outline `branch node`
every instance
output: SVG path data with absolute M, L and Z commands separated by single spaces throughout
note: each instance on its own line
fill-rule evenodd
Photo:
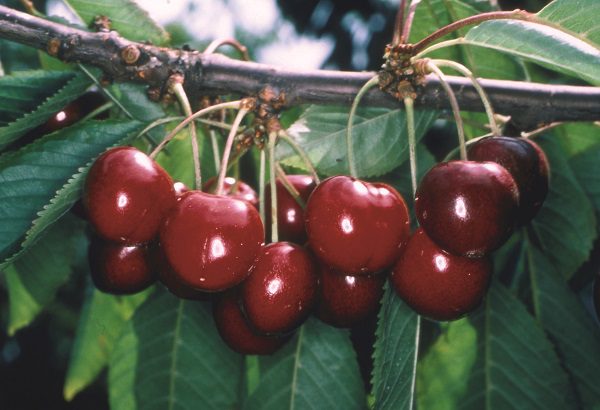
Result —
M 124 63 L 128 65 L 132 65 L 136 63 L 139 59 L 141 54 L 139 48 L 132 44 L 130 44 L 122 49 L 120 54 L 122 59 Z

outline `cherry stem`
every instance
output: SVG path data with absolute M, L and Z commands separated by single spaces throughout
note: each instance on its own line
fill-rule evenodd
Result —
M 238 112 L 235 118 L 228 136 L 226 142 L 224 149 L 218 176 L 216 195 L 223 195 L 224 182 L 228 167 L 229 158 L 233 145 L 234 140 L 238 130 L 240 124 L 244 117 L 248 112 L 248 110 L 242 107 Z
M 525 139 L 537 136 L 538 135 L 543 133 L 548 130 L 564 124 L 563 122 L 554 122 L 552 123 L 551 123 L 531 131 L 527 132 L 521 132 L 520 136 Z
M 211 120 L 209 119 L 198 119 L 197 121 L 211 127 L 214 127 L 226 130 L 230 130 L 232 126 L 228 124 L 223 122 Z
M 110 100 L 130 119 L 134 119 L 133 115 L 129 112 L 113 94 L 104 87 L 102 85 L 98 79 L 94 76 L 92 72 L 87 69 L 83 64 L 78 64 L 78 66 L 82 72 L 89 77 L 103 94 Z
M 392 41 L 392 45 L 397 45 L 401 43 L 402 34 L 403 30 L 404 22 L 404 14 L 406 7 L 406 0 L 401 0 L 396 16 L 394 27 L 393 37 Z
M 220 159 L 218 143 L 216 135 L 216 131 L 210 128 L 209 133 L 212 147 L 214 160 L 215 170 L 216 174 L 218 175 L 220 170 L 219 165 L 220 167 Z
M 265 217 L 265 195 L 266 163 L 266 153 L 264 148 L 260 150 L 259 180 L 259 191 L 260 215 L 263 225 L 266 221 Z
M 355 162 L 352 132 L 354 117 L 359 104 L 363 96 L 372 88 L 378 85 L 379 81 L 379 76 L 375 75 L 363 85 L 354 98 L 349 115 L 346 136 L 347 156 L 349 172 L 352 177 L 357 178 L 358 175 Z
M 290 137 L 288 133 L 283 130 L 282 129 L 279 133 L 278 137 L 285 141 L 300 157 L 305 164 L 312 177 L 316 184 L 321 183 L 319 178 L 316 170 L 310 159 L 302 147 L 298 144 Z
M 274 243 L 278 242 L 278 229 L 277 206 L 276 177 L 275 147 L 277 139 L 277 132 L 270 132 L 268 140 L 269 162 L 270 191 L 271 197 L 271 242 Z
M 414 118 L 414 100 L 409 97 L 405 97 L 404 102 L 406 113 L 408 138 L 409 156 L 410 167 L 412 188 L 413 192 L 413 198 L 416 193 L 417 187 L 417 169 L 416 146 L 416 140 Z
M 414 349 L 415 349 L 412 367 L 412 374 L 415 375 L 417 374 L 417 370 L 419 351 L 420 340 L 421 328 L 421 315 L 417 315 L 416 322 Z M 413 410 L 414 406 L 414 398 L 416 394 L 416 377 L 413 377 L 411 383 L 411 387 L 410 402 L 408 408 Z
M 430 44 L 440 38 L 464 27 L 490 20 L 496 20 L 509 19 L 531 21 L 535 19 L 535 16 L 525 11 L 517 9 L 516 10 L 503 12 L 504 11 L 498 11 L 479 14 L 462 19 L 449 24 L 441 28 L 414 44 L 413 51 L 416 54 L 423 50 Z
M 153 151 L 150 155 L 151 158 L 155 158 L 156 156 L 168 142 L 172 140 L 176 134 L 184 128 L 189 122 L 193 121 L 199 117 L 203 116 L 222 109 L 240 109 L 241 100 L 236 100 L 238 101 L 227 102 L 211 106 L 198 111 L 192 115 L 187 117 L 174 128 Z
M 278 163 L 276 169 L 278 179 L 279 179 L 288 192 L 300 206 L 304 209 L 306 205 L 304 201 L 301 197 L 298 191 L 289 180 L 286 174 L 282 168 Z
M 463 37 L 453 39 L 444 41 L 435 44 L 428 47 L 416 54 L 411 58 L 411 62 L 415 63 L 414 62 L 428 54 L 437 50 L 452 46 L 458 45 L 462 45 L 467 43 L 466 39 Z
M 194 165 L 195 187 L 198 191 L 202 189 L 201 172 L 201 168 L 197 135 L 196 124 L 192 121 L 189 125 L 190 138 Z M 193 114 L 189 100 L 185 92 L 182 81 L 173 81 L 170 88 L 177 98 L 187 118 Z
M 407 43 L 409 37 L 417 6 L 420 4 L 421 0 L 412 0 L 409 9 L 407 16 L 405 20 L 400 41 L 401 44 Z
M 247 61 L 251 61 L 248 51 L 247 47 L 242 44 L 237 40 L 233 38 L 225 38 L 223 39 L 217 39 L 211 42 L 204 51 L 204 54 L 211 54 L 215 52 L 219 47 L 226 45 L 232 46 L 242 54 L 243 60 Z
M 436 74 L 440 81 L 440 83 L 446 92 L 451 106 L 454 118 L 456 123 L 459 140 L 460 156 L 461 160 L 466 160 L 467 156 L 463 123 L 458 102 L 454 93 L 451 87 L 448 83 L 444 74 L 435 64 L 428 60 L 427 64 L 427 68 L 432 72 Z
M 496 121 L 494 111 L 486 92 L 472 73 L 472 72 L 463 65 L 454 61 L 434 59 L 430 61 L 438 67 L 448 67 L 459 72 L 470 80 L 478 93 L 483 104 L 486 112 L 491 130 L 493 136 L 500 136 L 501 132 Z

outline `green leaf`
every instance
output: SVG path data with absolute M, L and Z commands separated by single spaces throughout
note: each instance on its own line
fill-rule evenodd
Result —
M 521 303 L 505 288 L 494 281 L 488 294 L 484 308 L 470 318 L 477 331 L 477 359 L 475 367 L 468 380 L 469 389 L 458 402 L 458 409 L 504 409 L 517 407 L 526 409 L 563 410 L 576 408 L 568 379 L 560 364 L 551 344 L 538 324 Z M 445 374 L 439 373 L 430 377 L 442 378 Z
M 419 364 L 417 378 L 417 400 L 419 409 L 455 410 L 468 392 L 469 375 L 473 372 L 477 357 L 477 331 L 467 318 L 456 321 L 447 323 L 441 323 L 441 334 L 427 352 Z
M 596 17 L 600 14 L 600 3 L 596 0 L 560 0 L 554 0 L 538 13 L 538 17 L 558 25 L 564 29 L 576 34 L 579 37 L 600 46 L 600 23 Z
M 243 356 L 233 353 L 221 340 L 214 325 L 209 304 L 180 300 L 164 291 L 158 291 L 138 309 L 120 337 L 110 358 L 109 379 L 109 398 L 112 409 L 190 409 L 194 408 L 211 409 L 226 409 L 235 408 L 242 378 Z
M 354 351 L 347 331 L 333 328 L 311 317 L 298 331 L 292 340 L 273 356 L 260 357 L 260 382 L 244 404 L 243 409 L 277 410 L 290 409 L 341 409 L 346 410 L 366 408 L 366 400 L 364 389 Z
M 525 74 L 521 63 L 511 56 L 504 55 L 488 49 L 467 46 L 446 48 L 431 54 L 432 58 L 448 59 L 466 65 L 478 77 L 502 79 L 523 79 Z M 411 31 L 410 39 L 413 43 L 427 36 L 437 29 L 457 20 L 476 14 L 482 11 L 491 11 L 489 1 L 431 0 L 423 0 L 417 9 Z M 452 34 L 448 38 L 456 38 L 465 34 L 468 30 L 464 29 Z
M 33 111 L 23 116 L 17 120 L 0 129 L 0 150 L 4 148 L 22 136 L 28 131 L 44 123 L 51 117 L 64 108 L 67 104 L 83 94 L 88 89 L 91 84 L 91 80 L 81 73 L 77 73 L 69 82 L 47 99 Z
M 41 101 L 47 98 L 65 86 L 66 83 L 74 77 L 75 73 L 60 71 L 61 72 L 51 71 L 38 70 L 32 71 L 18 72 L 12 75 L 0 77 L 0 126 L 3 127 L 7 124 L 21 117 L 37 107 Z M 4 133 L 3 128 L 0 128 L 0 139 L 2 139 Z
M 136 309 L 148 296 L 148 291 L 129 296 L 116 296 L 103 293 L 90 287 L 81 314 L 71 354 L 63 392 L 65 398 L 68 402 L 73 399 L 75 395 L 95 380 L 102 369 L 108 364 L 108 360 L 121 331 Z
M 581 122 L 563 123 L 560 127 L 556 128 L 553 134 L 559 140 L 564 153 L 571 161 L 571 157 L 578 154 L 599 143 L 600 141 L 600 124 Z
M 18 330 L 30 324 L 45 307 L 49 303 L 53 300 L 58 288 L 66 282 L 76 265 L 84 258 L 86 251 L 86 239 L 84 233 L 84 223 L 76 218 L 64 218 L 63 223 L 56 225 L 50 229 L 44 239 L 28 250 L 25 257 L 8 266 L 5 271 L 9 297 L 9 316 L 8 333 L 12 335 Z
M 533 220 L 531 224 L 531 229 L 535 234 L 541 248 L 561 273 L 568 279 L 582 263 L 586 261 L 597 234 L 596 229 L 596 219 L 592 205 L 590 201 L 575 177 L 558 143 L 551 139 L 544 136 L 537 140 L 547 155 L 551 171 L 549 193 L 540 212 Z
M 166 117 L 165 111 L 160 104 L 150 100 L 147 95 L 147 86 L 139 84 L 127 83 L 119 83 L 111 86 L 109 90 L 113 95 L 127 110 L 136 120 L 147 122 L 151 122 L 158 119 Z
M 35 239 L 77 200 L 78 196 L 73 194 L 73 190 L 81 189 L 83 177 L 71 179 L 73 175 L 82 172 L 81 168 L 88 164 L 108 147 L 124 141 L 135 131 L 141 129 L 141 123 L 134 121 L 111 120 L 111 121 L 91 121 L 69 127 L 44 137 L 18 151 L 0 156 L 0 257 L 4 260 L 19 250 L 21 241 L 31 227 L 39 212 L 45 209 L 47 213 L 51 213 L 51 218 L 42 217 L 41 222 L 35 224 Z M 63 197 L 65 191 L 71 192 L 67 202 Z M 35 241 L 29 240 L 26 245 L 30 245 Z
M 365 177 L 378 176 L 386 173 L 397 167 L 408 158 L 408 150 L 405 114 L 403 109 L 392 110 L 377 108 L 367 108 L 357 110 L 352 129 L 354 152 L 361 153 L 356 165 L 359 176 Z M 320 173 L 327 175 L 347 174 L 348 168 L 346 149 L 346 130 L 349 111 L 348 107 L 310 106 L 303 114 L 288 130 L 289 134 L 307 153 L 310 159 Z M 417 140 L 419 140 L 435 119 L 438 113 L 436 111 L 416 110 L 415 115 L 415 124 Z M 306 169 L 305 165 L 284 142 L 280 142 L 278 148 L 278 156 L 285 165 Z
M 373 387 L 376 409 L 403 409 L 412 410 L 415 396 L 414 386 L 416 374 L 416 359 L 420 321 L 419 316 L 401 300 L 387 283 L 379 314 L 374 351 Z
M 584 408 L 597 408 L 600 404 L 600 374 L 598 370 L 600 366 L 600 329 L 586 310 L 576 295 L 570 288 L 549 258 L 532 245 L 527 243 L 527 259 L 532 288 L 535 313 L 542 325 L 556 345 L 564 364 L 570 373 L 574 386 L 583 400 Z
M 600 214 L 600 142 L 570 159 L 569 163 L 573 170 L 578 181 L 586 192 L 594 205 L 597 214 Z
M 596 85 L 600 85 L 600 48 L 585 37 L 585 32 L 577 33 L 561 27 L 560 22 L 549 21 L 549 25 L 515 20 L 498 20 L 485 22 L 471 29 L 465 37 L 467 44 L 490 48 L 520 57 L 561 73 L 577 77 Z M 600 24 L 596 18 L 591 26 L 585 24 L 577 25 L 577 21 L 588 19 L 594 11 L 590 1 L 584 1 L 577 5 L 578 15 L 574 20 L 570 22 L 569 28 L 596 30 L 600 29 Z M 540 23 L 545 20 L 540 16 Z
M 133 0 L 65 0 L 65 2 L 83 21 L 88 27 L 94 21 L 95 17 L 100 15 L 109 17 L 111 21 L 111 27 L 125 37 L 131 40 L 140 41 L 149 41 L 157 45 L 164 45 L 169 39 L 168 33 L 153 21 L 145 10 L 141 9 Z

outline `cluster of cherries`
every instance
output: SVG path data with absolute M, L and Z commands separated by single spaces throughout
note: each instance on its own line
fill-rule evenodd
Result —
M 526 224 L 537 214 L 547 194 L 549 166 L 545 155 L 538 145 L 529 139 L 504 137 L 486 137 L 472 144 L 468 150 L 469 161 L 451 161 L 438 164 L 431 168 L 423 178 L 416 192 L 415 209 L 420 226 L 410 239 L 402 256 L 392 270 L 391 281 L 398 295 L 418 313 L 436 320 L 454 320 L 478 307 L 486 293 L 492 272 L 492 264 L 488 254 L 504 244 L 515 228 Z
M 333 176 L 316 185 L 310 176 L 291 175 L 286 178 L 298 195 L 296 199 L 281 181 L 277 180 L 278 221 L 280 242 L 265 244 L 265 230 L 259 214 L 257 194 L 243 182 L 226 177 L 222 196 L 191 189 L 173 181 L 163 169 L 140 150 L 128 147 L 113 148 L 100 156 L 89 171 L 83 198 L 88 217 L 97 234 L 90 246 L 90 263 L 93 281 L 99 290 L 116 294 L 140 292 L 158 279 L 174 294 L 185 299 L 207 299 L 212 294 L 214 318 L 221 337 L 233 349 L 244 354 L 268 354 L 277 350 L 312 312 L 323 321 L 337 327 L 351 327 L 377 310 L 388 273 L 398 294 L 419 313 L 437 320 L 456 319 L 479 305 L 488 286 L 492 267 L 487 254 L 501 245 L 517 225 L 526 223 L 539 210 L 548 190 L 548 164 L 542 151 L 530 140 L 501 137 L 482 139 L 469 148 L 471 161 L 452 161 L 434 166 L 422 180 L 415 199 L 416 212 L 421 227 L 410 237 L 409 212 L 401 195 L 388 184 L 365 182 L 349 176 Z M 266 225 L 270 226 L 271 203 L 267 188 Z M 202 188 L 211 192 L 215 184 L 213 179 Z

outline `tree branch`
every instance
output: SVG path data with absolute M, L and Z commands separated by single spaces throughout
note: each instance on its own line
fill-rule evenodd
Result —
M 255 95 L 268 84 L 285 93 L 287 105 L 311 103 L 349 105 L 360 88 L 375 73 L 322 70 L 301 71 L 250 62 L 234 60 L 218 54 L 203 54 L 197 51 L 164 48 L 130 41 L 113 32 L 93 33 L 42 19 L 0 5 L 0 37 L 42 50 L 64 61 L 93 65 L 100 68 L 108 78 L 118 81 L 133 81 L 149 84 L 154 95 L 164 92 L 170 74 L 177 72 L 184 75 L 186 92 L 192 99 L 207 94 L 240 94 L 244 96 Z M 541 124 L 559 121 L 600 121 L 600 87 L 569 86 L 482 79 L 481 84 L 488 93 L 496 112 L 511 116 L 522 129 L 529 129 Z M 484 108 L 476 91 L 468 79 L 448 76 L 449 82 L 455 93 L 462 110 L 483 112 Z M 428 108 L 449 108 L 449 103 L 442 87 L 437 79 L 430 76 L 415 102 L 417 106 Z M 364 98 L 364 104 L 375 106 L 400 107 L 400 103 L 378 89 L 373 89 Z

